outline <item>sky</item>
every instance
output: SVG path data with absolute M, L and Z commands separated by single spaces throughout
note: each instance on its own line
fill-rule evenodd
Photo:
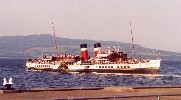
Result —
M 132 29 L 135 44 L 138 44 L 148 48 L 163 50 L 177 52 L 181 52 L 181 0 L 0 0 L 0 36 L 32 35 L 37 34 L 53 34 L 52 23 L 53 21 L 55 28 L 57 37 L 69 38 L 76 39 L 104 40 L 105 41 L 116 41 L 120 42 L 131 43 L 131 37 L 130 30 Z M 130 27 L 129 23 L 130 19 L 132 22 L 132 27 Z

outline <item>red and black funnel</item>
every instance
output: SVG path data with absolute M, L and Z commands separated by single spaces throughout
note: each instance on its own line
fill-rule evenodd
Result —
M 101 44 L 100 43 L 96 43 L 95 45 L 94 43 L 94 56 L 96 57 L 98 53 L 102 52 L 101 51 Z
M 87 44 L 81 44 L 80 46 L 81 50 L 82 60 L 84 61 L 89 59 L 88 56 Z

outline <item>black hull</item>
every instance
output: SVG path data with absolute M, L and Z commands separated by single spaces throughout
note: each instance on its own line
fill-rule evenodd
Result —
M 140 69 L 135 69 L 123 70 L 109 69 L 84 69 L 70 70 L 68 71 L 73 72 L 86 73 L 90 73 L 94 72 L 99 73 L 115 73 L 130 74 L 158 74 L 159 70 L 160 69 L 153 69 L 139 68 Z
M 70 70 L 66 69 L 55 69 L 49 68 L 39 69 L 35 68 L 31 67 L 33 68 L 28 68 L 29 71 L 46 71 L 61 72 L 71 72 L 86 73 L 90 73 L 94 72 L 99 73 L 118 73 L 122 74 L 120 73 L 125 74 L 158 74 L 159 70 L 160 69 L 151 69 L 145 68 L 131 69 L 124 70 L 110 69 L 80 69 L 72 70 L 68 69 Z

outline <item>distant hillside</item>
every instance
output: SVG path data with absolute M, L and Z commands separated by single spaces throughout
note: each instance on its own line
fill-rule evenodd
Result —
M 44 34 L 42 34 L 40 35 L 19 36 L 4 36 L 0 37 L 0 57 L 21 57 L 26 58 L 39 57 L 43 54 L 52 54 L 56 52 L 54 46 L 54 38 L 52 35 Z M 84 43 L 88 44 L 89 55 L 92 55 L 93 53 L 93 44 L 100 42 L 102 46 L 102 50 L 107 50 L 107 47 L 111 47 L 113 49 L 112 47 L 115 46 L 117 49 L 117 46 L 120 46 L 121 50 L 124 52 L 129 54 L 129 56 L 132 56 L 132 45 L 129 43 L 125 43 L 113 41 L 101 41 L 89 40 L 73 39 L 57 37 L 57 42 L 59 50 L 59 53 L 64 54 L 80 54 L 80 44 Z M 181 58 L 181 54 L 179 53 L 171 52 L 160 50 L 151 49 L 145 48 L 139 45 L 135 45 L 135 49 L 137 58 L 154 58 L 159 56 L 159 52 L 161 57 L 161 58 L 172 59 L 174 59 Z M 154 54 L 153 52 L 154 50 Z

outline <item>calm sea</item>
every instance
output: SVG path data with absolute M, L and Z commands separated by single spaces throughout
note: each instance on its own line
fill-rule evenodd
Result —
M 8 78 L 12 77 L 14 85 L 12 86 L 15 88 L 30 88 L 47 87 L 54 88 L 59 87 L 57 88 L 64 87 L 62 88 L 73 87 L 92 87 L 113 86 L 146 86 L 175 85 L 181 85 L 181 60 L 162 60 L 161 64 L 161 68 L 159 74 L 157 75 L 106 75 L 86 74 L 71 74 L 55 72 L 38 72 L 36 71 L 32 72 L 28 72 L 26 71 L 26 67 L 25 65 L 26 59 L 13 59 L 1 58 L 0 61 L 0 86 L 2 89 L 3 85 L 3 78 Z

